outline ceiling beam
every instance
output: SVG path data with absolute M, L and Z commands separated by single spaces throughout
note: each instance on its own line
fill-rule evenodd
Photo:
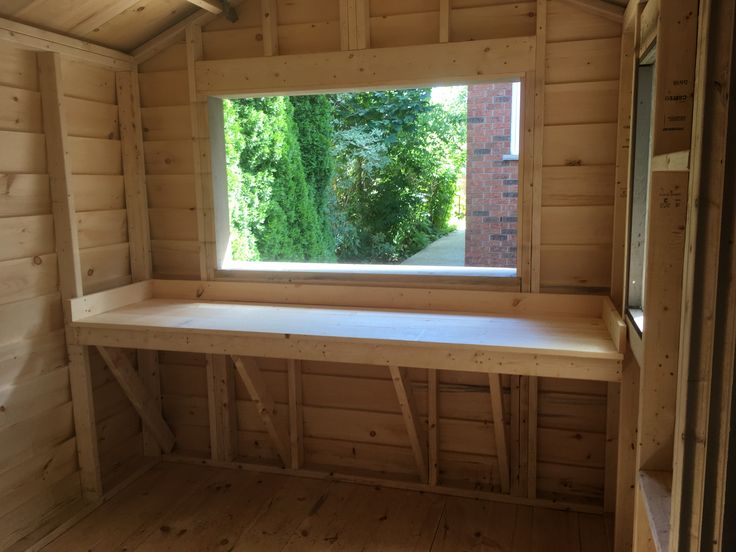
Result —
M 222 12 L 222 7 L 221 3 L 215 0 L 186 0 L 190 3 L 197 6 L 202 9 L 208 12 L 213 14 L 218 15 Z
M 583 10 L 603 18 L 605 18 L 622 24 L 625 9 L 623 7 L 609 3 L 604 0 L 562 0 L 568 4 L 573 5 Z
M 117 50 L 100 46 L 81 40 L 6 19 L 0 17 L 0 41 L 8 42 L 16 46 L 39 51 L 51 51 L 58 52 L 72 58 L 116 70 L 128 70 L 134 68 L 136 64 L 133 57 Z
M 138 2 L 140 0 L 117 0 L 104 7 L 69 30 L 69 34 L 76 35 L 85 35 L 97 29 L 110 21 Z
M 149 59 L 162 51 L 182 37 L 186 28 L 191 25 L 205 25 L 219 16 L 209 12 L 200 10 L 194 13 L 165 30 L 161 33 L 133 50 L 132 54 L 135 59 L 136 63 L 141 63 Z M 234 19 L 227 18 L 232 21 L 237 20 L 237 12 L 233 9 L 243 2 L 243 0 L 230 0 L 227 4 L 225 17 L 228 11 Z

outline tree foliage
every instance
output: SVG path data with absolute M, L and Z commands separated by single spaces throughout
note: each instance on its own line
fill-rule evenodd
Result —
M 399 262 L 450 230 L 448 226 L 458 179 L 465 162 L 465 100 L 461 97 L 452 106 L 431 103 L 431 89 L 406 90 L 295 97 L 281 97 L 226 101 L 225 110 L 229 194 L 233 258 L 240 260 Z

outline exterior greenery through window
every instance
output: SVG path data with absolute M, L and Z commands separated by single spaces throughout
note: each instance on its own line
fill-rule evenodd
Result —
M 374 92 L 229 100 L 224 101 L 225 132 L 231 237 L 230 252 L 232 260 L 263 261 L 377 263 L 399 263 L 451 230 L 459 183 L 465 167 L 466 145 L 466 88 L 457 89 L 450 99 L 434 102 L 431 88 Z

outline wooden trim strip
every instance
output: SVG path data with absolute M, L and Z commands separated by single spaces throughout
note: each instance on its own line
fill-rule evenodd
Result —
M 365 476 L 354 474 L 343 473 L 338 470 L 322 471 L 304 469 L 296 470 L 274 466 L 241 462 L 216 462 L 205 459 L 172 454 L 163 457 L 164 461 L 178 463 L 210 466 L 230 469 L 252 471 L 258 473 L 273 473 L 291 476 L 333 481 L 340 481 L 350 483 L 431 493 L 440 495 L 479 499 L 504 503 L 547 508 L 557 510 L 596 514 L 604 513 L 602 507 L 588 504 L 544 499 L 533 499 L 472 489 L 467 489 L 445 486 L 431 486 L 425 483 L 388 479 L 377 476 Z

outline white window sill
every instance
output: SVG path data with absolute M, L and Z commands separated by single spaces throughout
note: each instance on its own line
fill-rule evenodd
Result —
M 216 274 L 217 279 L 289 283 L 317 283 L 375 285 L 395 285 L 399 287 L 431 287 L 435 286 L 465 288 L 508 290 L 519 287 L 516 268 L 445 266 L 380 265 L 321 263 L 265 262 L 225 261 Z

